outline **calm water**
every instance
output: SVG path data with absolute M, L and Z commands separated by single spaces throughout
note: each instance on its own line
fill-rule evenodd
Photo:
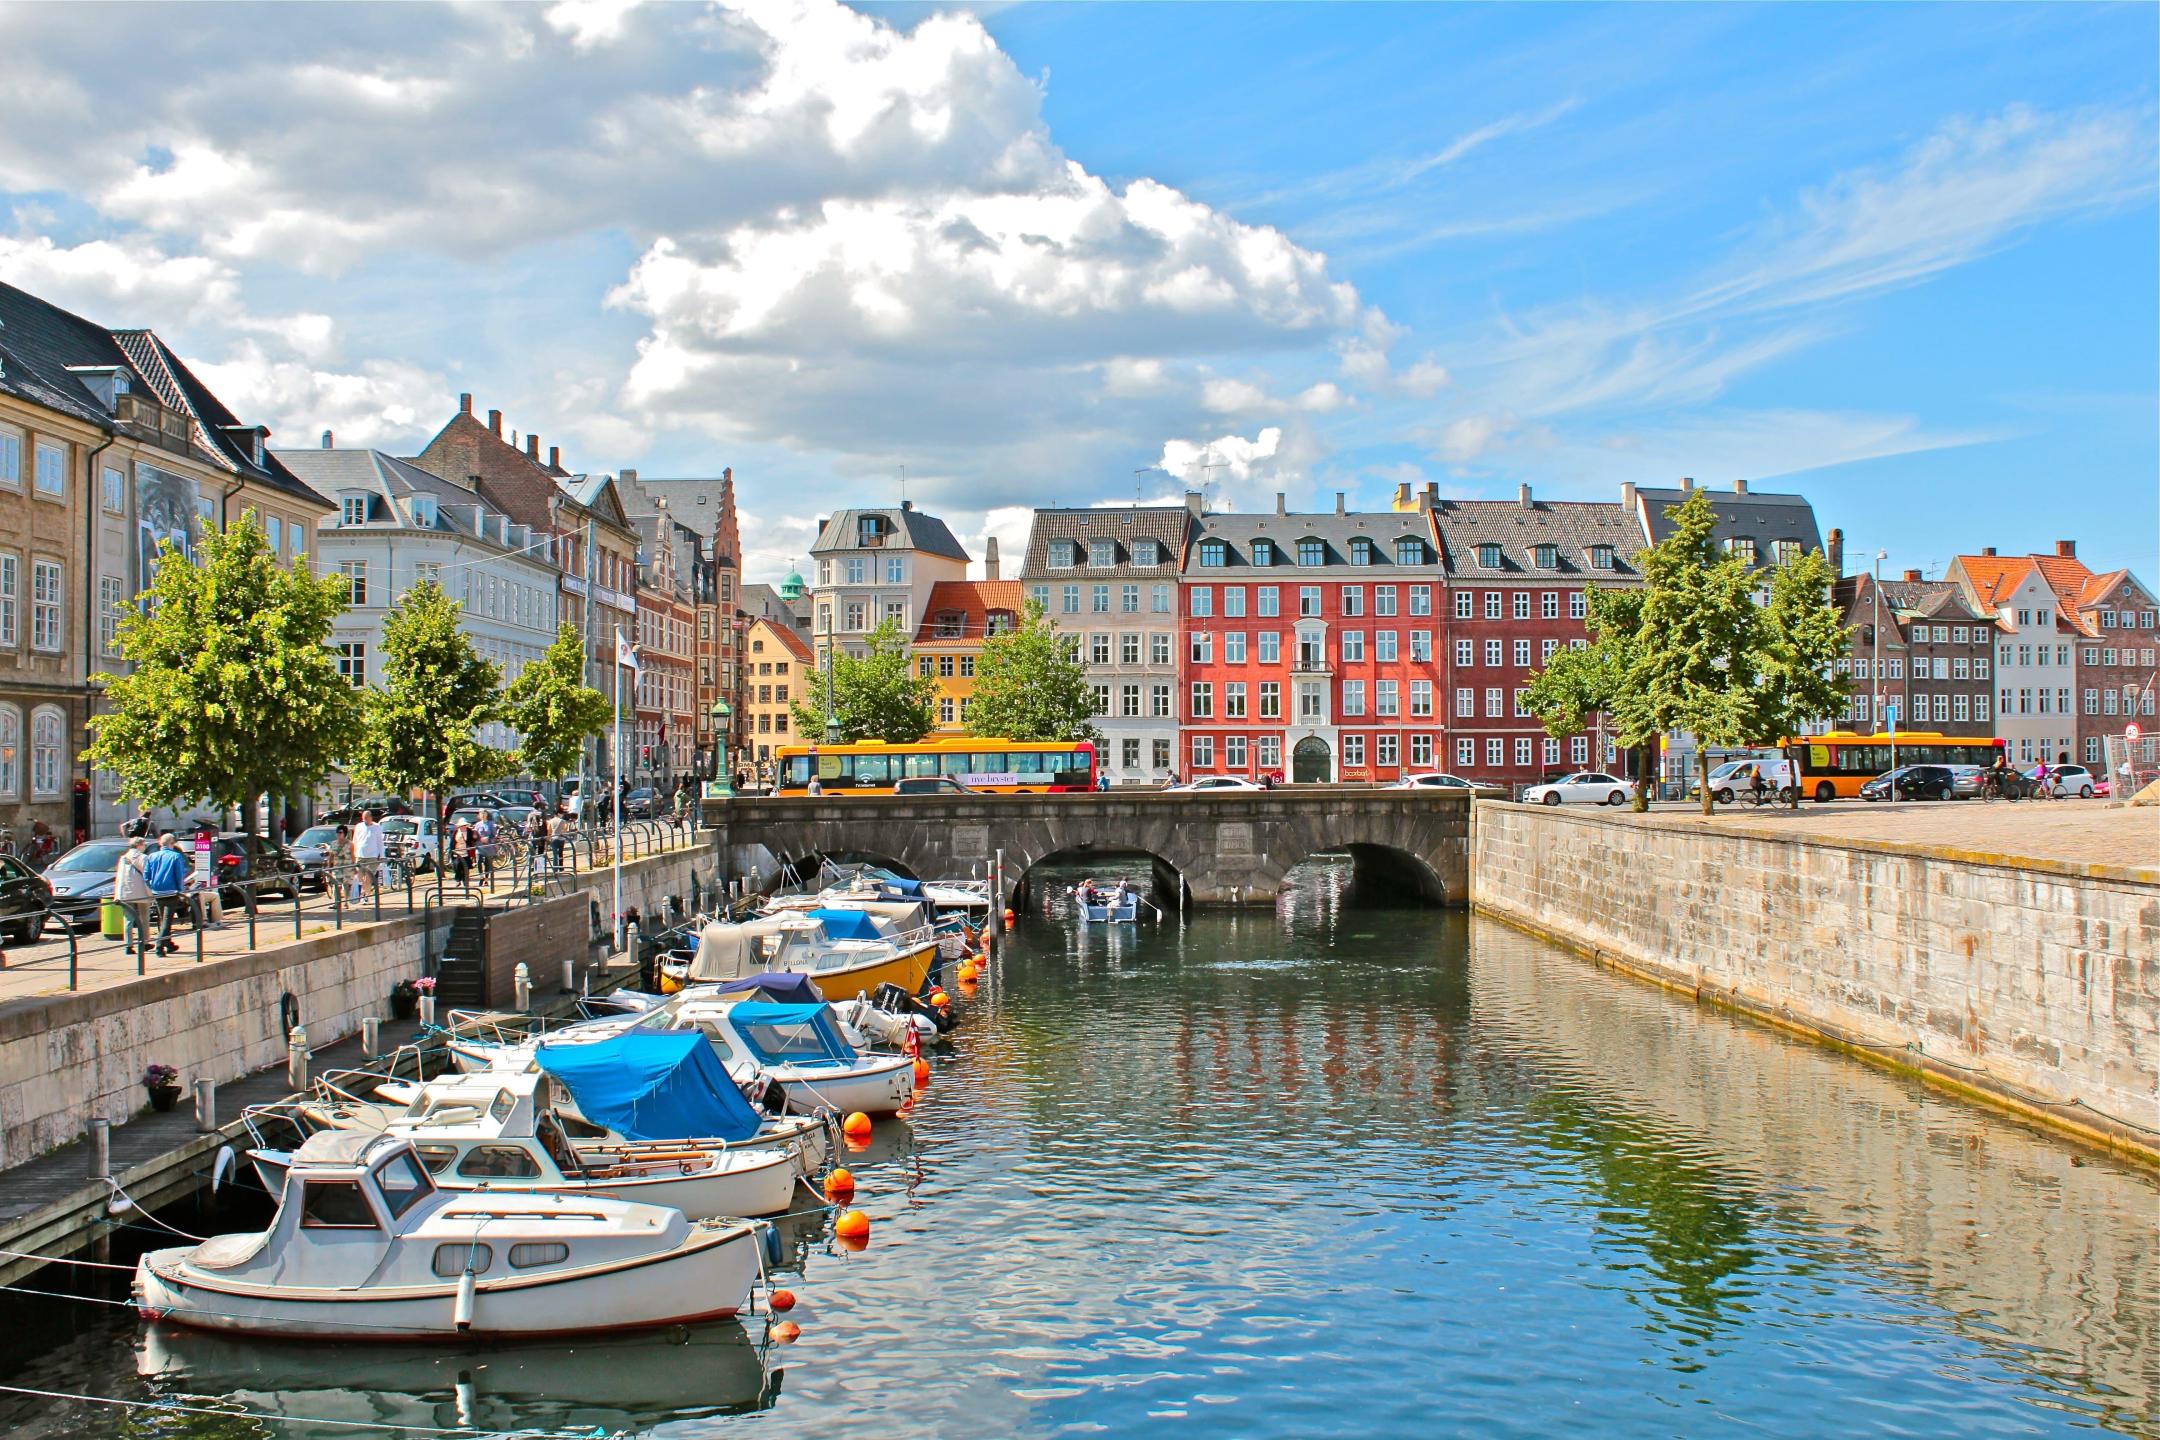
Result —
M 144 1333 L 127 1312 L 76 1301 L 19 1301 L 0 1331 L 0 1376 L 20 1386 L 215 1405 L 367 1427 L 29 1402 L 0 1403 L 0 1424 L 27 1435 L 325 1437 L 455 1425 L 658 1434 L 1121 1435 L 1165 1427 L 1217 1435 L 1804 1435 L 2019 1436 L 2091 1431 L 2160 1435 L 2160 1192 L 2148 1178 L 1806 1045 L 1706 1013 L 1462 914 L 1354 908 L 1340 871 L 1317 871 L 1282 913 L 1213 914 L 1112 936 L 1029 915 L 909 1128 L 891 1124 L 855 1166 L 876 1231 L 867 1253 L 834 1252 L 810 1223 L 790 1227 L 802 1341 L 763 1351 L 736 1325 L 663 1340 L 435 1355 L 273 1348 Z

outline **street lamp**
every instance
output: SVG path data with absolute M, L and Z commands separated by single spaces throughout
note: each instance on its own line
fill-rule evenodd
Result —
M 834 653 L 831 624 L 831 613 L 828 607 L 822 615 L 825 642 L 824 671 L 825 695 L 824 707 L 825 717 L 824 727 L 826 745 L 838 745 L 840 741 L 840 728 L 834 709 L 833 673 Z
M 1874 723 L 1880 727 L 1887 721 L 1892 740 L 1891 748 L 1892 770 L 1896 768 L 1895 720 L 1885 714 L 1880 653 L 1882 618 L 1881 574 L 1883 561 L 1887 559 L 1887 550 L 1879 549 L 1875 555 L 1874 578 L 1874 623 L 1872 634 L 1871 666 L 1874 690 Z M 1888 782 L 1888 801 L 1894 805 L 1897 800 L 1895 777 Z
M 710 712 L 714 719 L 714 738 L 715 770 L 710 789 L 713 796 L 730 799 L 733 795 L 731 766 L 728 757 L 728 722 L 732 712 L 726 701 L 722 699 L 715 702 Z

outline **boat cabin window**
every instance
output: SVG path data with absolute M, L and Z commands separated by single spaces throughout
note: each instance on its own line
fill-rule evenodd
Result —
M 582 1170 L 582 1165 L 574 1149 L 566 1138 L 560 1125 L 552 1114 L 543 1114 L 536 1123 L 535 1134 L 560 1171 L 567 1176 L 577 1176 Z M 519 1264 L 513 1251 L 512 1266 Z
M 500 1090 L 489 1108 L 489 1115 L 491 1119 L 499 1122 L 507 1118 L 515 1107 L 515 1101 L 509 1090 Z
M 502 1145 L 474 1146 L 459 1163 L 457 1173 L 463 1178 L 520 1178 L 540 1175 L 538 1163 L 521 1147 Z
M 530 1268 L 561 1263 L 567 1259 L 569 1251 L 566 1244 L 558 1242 L 529 1242 L 513 1245 L 509 1254 L 509 1263 L 514 1268 Z
M 434 1189 L 428 1174 L 411 1153 L 400 1153 L 389 1159 L 375 1171 L 375 1177 L 386 1207 L 393 1219 L 399 1217 Z
M 814 1023 L 761 1023 L 742 1025 L 746 1040 L 760 1055 L 770 1062 L 782 1062 L 792 1059 L 832 1059 L 832 1052 L 825 1037 Z
M 469 1266 L 476 1275 L 486 1273 L 492 1262 L 492 1247 L 484 1244 L 447 1243 L 437 1246 L 433 1260 L 433 1270 L 436 1275 L 446 1278 L 460 1276 Z
M 441 1174 L 457 1157 L 457 1146 L 445 1144 L 420 1144 L 415 1146 L 415 1152 L 424 1166 L 431 1175 Z
M 378 1228 L 376 1217 L 357 1181 L 308 1179 L 305 1183 L 302 1201 L 302 1226 L 309 1228 Z

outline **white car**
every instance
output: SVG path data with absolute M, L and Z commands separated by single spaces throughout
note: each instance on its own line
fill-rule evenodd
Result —
M 1475 790 L 1480 788 L 1472 782 L 1450 774 L 1435 772 L 1429 772 L 1404 776 L 1386 787 L 1392 789 L 1448 789 Z
M 1167 788 L 1167 792 L 1209 792 L 1240 791 L 1255 792 L 1264 791 L 1267 787 L 1243 777 L 1230 775 L 1210 775 L 1196 778 Z
M 1557 805 L 1568 803 L 1603 804 L 1617 806 L 1627 803 L 1629 790 L 1627 782 L 1602 772 L 1579 772 L 1564 777 L 1557 781 L 1528 788 L 1523 795 L 1524 802 Z
M 2053 798 L 2069 797 L 2092 798 L 2096 792 L 2094 775 L 2086 766 L 2072 764 L 2050 767 L 2048 779 L 2049 792 Z M 2037 777 L 2039 767 L 2035 766 L 2027 771 L 2028 778 Z

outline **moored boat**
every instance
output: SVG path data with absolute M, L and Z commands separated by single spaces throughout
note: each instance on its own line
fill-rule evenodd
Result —
M 806 913 L 780 913 L 737 924 L 715 922 L 703 927 L 695 957 L 681 974 L 668 973 L 676 985 L 735 980 L 767 970 L 808 974 L 827 998 L 843 999 L 874 993 L 881 984 L 894 984 L 910 995 L 919 993 L 937 956 L 937 939 L 928 929 L 891 937 L 839 939 L 829 936 L 822 922 Z

